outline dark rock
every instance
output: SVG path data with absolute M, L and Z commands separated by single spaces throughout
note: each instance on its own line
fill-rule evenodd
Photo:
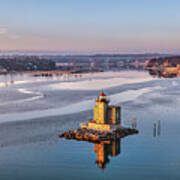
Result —
M 59 135 L 59 138 L 63 138 L 63 137 L 67 139 L 71 139 L 82 140 L 92 142 L 99 142 L 103 141 L 110 140 L 110 141 L 119 139 L 129 135 L 136 134 L 139 132 L 135 129 L 127 128 L 122 128 L 120 129 L 116 129 L 116 130 L 112 132 L 98 131 L 91 129 L 79 129 L 72 131 L 66 132 L 62 134 Z

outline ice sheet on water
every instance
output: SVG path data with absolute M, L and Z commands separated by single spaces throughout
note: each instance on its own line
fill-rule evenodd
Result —
M 4 122 L 13 121 L 19 121 L 31 119 L 40 118 L 51 116 L 55 116 L 71 114 L 80 112 L 90 110 L 93 108 L 94 103 L 94 99 L 90 100 L 87 100 L 81 101 L 77 103 L 71 104 L 64 107 L 50 109 L 44 110 L 40 110 L 28 112 L 16 113 L 0 115 L 0 123 Z M 113 101 L 113 104 L 118 104 L 127 101 L 132 101 L 134 100 L 142 94 L 150 92 L 154 90 L 161 89 L 161 87 L 156 87 L 154 88 L 144 88 L 136 90 L 128 90 L 124 92 L 115 94 L 109 96 L 109 99 Z

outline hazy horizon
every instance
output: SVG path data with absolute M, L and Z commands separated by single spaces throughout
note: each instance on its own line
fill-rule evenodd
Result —
M 118 52 L 85 52 L 69 52 L 51 51 L 31 51 L 15 50 L 1 51 L 0 49 L 0 56 L 7 55 L 21 55 L 25 56 L 32 55 L 41 55 L 58 56 L 88 56 L 103 55 L 107 55 L 105 56 L 112 55 L 117 55 L 121 56 L 132 55 L 159 55 L 176 56 L 180 56 L 180 53 L 177 52 L 177 53 L 153 52 L 133 52 L 125 53 L 127 52 L 122 53 Z
M 35 1 L 15 0 L 13 1 L 7 0 L 1 2 L 0 11 L 0 51 L 41 51 L 69 53 L 120 53 L 125 54 L 136 53 L 168 53 L 172 54 L 180 53 L 180 39 L 179 34 L 180 26 L 179 22 L 180 16 L 179 8 L 180 4 L 178 0 L 167 1 L 159 0 L 145 1 L 141 0 L 135 1 L 125 0 L 111 0 L 113 1 L 103 0 L 98 1 L 92 0 L 86 0 L 88 1 L 78 0 L 75 1 L 71 0 L 66 1 L 64 0 L 43 0 Z

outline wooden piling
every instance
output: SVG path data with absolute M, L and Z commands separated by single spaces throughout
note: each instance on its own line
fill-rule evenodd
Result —
M 154 137 L 156 137 L 156 123 L 154 123 L 153 132 Z
M 158 136 L 160 136 L 161 130 L 160 123 L 160 119 L 158 122 L 158 133 L 157 131 Z
M 132 128 L 135 129 L 137 124 L 136 123 L 136 118 L 133 118 L 132 121 Z

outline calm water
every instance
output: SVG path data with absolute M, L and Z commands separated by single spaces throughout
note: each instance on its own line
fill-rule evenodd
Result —
M 180 79 L 151 79 L 147 73 L 133 72 L 127 72 L 123 74 L 118 74 L 109 73 L 101 75 L 96 75 L 76 78 L 72 77 L 68 79 L 42 79 L 38 81 L 30 77 L 23 77 L 22 81 L 28 80 L 28 82 L 16 83 L 0 88 L 0 147 L 0 179 L 68 179 L 144 179 L 180 179 L 180 159 L 179 155 L 180 143 L 180 135 L 179 131 L 180 125 Z M 78 128 L 80 122 L 86 121 L 92 117 L 92 113 L 93 100 L 101 90 L 101 87 L 88 89 L 88 87 L 97 83 L 94 79 L 107 79 L 116 82 L 117 86 L 112 83 L 105 87 L 106 92 L 114 103 L 122 106 L 122 121 L 124 126 L 130 127 L 133 118 L 137 118 L 137 127 L 139 134 L 123 138 L 120 142 L 115 142 L 112 144 L 104 144 L 96 145 L 91 143 L 60 139 L 56 136 L 60 133 L 70 129 Z M 77 88 L 76 84 L 81 82 L 83 83 L 84 88 Z M 153 129 L 155 122 L 157 127 L 155 135 Z M 118 79 L 124 82 L 117 85 Z M 147 78 L 148 81 L 143 81 L 142 76 Z M 104 159 L 104 163 L 97 163 L 98 161 Z M 157 126 L 160 119 L 160 127 Z M 63 87 L 58 83 L 63 83 Z M 4 77 L 0 77 L 5 81 Z M 18 77 L 14 77 L 19 81 Z M 104 84 L 108 82 L 104 81 Z

